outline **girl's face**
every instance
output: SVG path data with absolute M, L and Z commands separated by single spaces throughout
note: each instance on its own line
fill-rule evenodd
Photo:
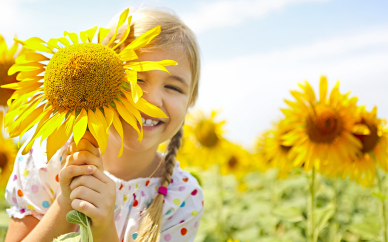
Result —
M 124 148 L 139 151 L 145 151 L 153 148 L 156 149 L 160 143 L 170 139 L 179 130 L 183 123 L 186 112 L 189 105 L 191 85 L 191 75 L 190 64 L 186 54 L 169 49 L 139 54 L 137 61 L 150 61 L 173 60 L 177 61 L 179 65 L 166 67 L 170 74 L 166 72 L 157 70 L 138 73 L 138 83 L 144 91 L 143 98 L 152 104 L 160 108 L 169 118 L 165 119 L 152 118 L 142 113 L 141 114 L 145 121 L 143 121 L 143 128 L 144 136 L 141 142 L 137 141 L 138 137 L 137 132 L 126 122 L 121 117 L 124 131 Z M 120 137 L 112 125 L 111 132 L 116 141 L 122 142 Z

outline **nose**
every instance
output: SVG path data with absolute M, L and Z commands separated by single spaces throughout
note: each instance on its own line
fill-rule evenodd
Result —
M 148 87 L 142 90 L 144 90 L 143 94 L 143 98 L 150 103 L 160 108 L 163 106 L 163 100 L 161 91 L 158 89 L 157 85 L 149 85 L 151 86 L 146 86 Z

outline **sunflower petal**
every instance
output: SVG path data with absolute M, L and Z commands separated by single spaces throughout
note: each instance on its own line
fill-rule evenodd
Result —
M 36 70 L 30 71 L 23 71 L 18 74 L 16 78 L 17 80 L 21 81 L 25 79 L 26 78 L 30 77 L 34 77 L 43 72 L 44 70 L 44 68 L 41 68 Z
M 30 52 L 32 53 L 26 53 L 22 55 L 20 55 L 16 58 L 15 63 L 18 64 L 22 64 L 31 62 L 35 62 L 46 61 L 50 59 L 41 54 L 34 52 Z
M 114 116 L 114 112 L 111 108 L 103 106 L 106 119 L 107 127 L 107 128 L 106 132 L 109 133 L 109 128 L 111 125 L 113 121 Z
M 72 44 L 79 44 L 79 39 L 77 34 L 73 32 L 70 32 L 64 31 L 64 36 L 66 36 L 64 37 L 69 36 L 70 40 L 74 43 Z
M 120 39 L 120 40 L 112 49 L 114 50 L 115 49 L 123 43 L 127 38 L 130 32 L 130 24 L 132 20 L 132 16 L 129 16 L 127 19 L 127 28 L 125 32 Z
M 10 137 L 14 137 L 18 136 L 32 128 L 39 120 L 38 117 L 42 116 L 42 114 L 44 110 L 44 104 L 35 109 L 30 113 L 24 117 L 20 119 L 17 129 L 15 127 L 12 133 L 10 131 Z
M 40 63 L 34 62 L 31 63 L 17 64 L 12 65 L 10 69 L 9 67 L 8 74 L 8 75 L 12 75 L 16 73 L 16 72 L 23 71 L 32 71 L 36 70 L 41 69 L 47 65 L 45 65 Z
M 64 37 L 60 37 L 59 39 L 58 37 L 59 42 L 63 44 L 63 45 L 67 47 L 71 45 L 71 44 L 68 39 Z
M 145 99 L 141 98 L 139 99 L 137 103 L 132 102 L 131 93 L 124 90 L 122 90 L 127 99 L 135 108 L 148 115 L 152 117 L 159 118 L 169 118 L 161 109 L 154 105 L 146 101 Z
M 7 103 L 9 107 L 12 101 L 12 100 L 17 99 L 23 95 L 29 93 L 30 93 L 32 97 L 32 95 L 39 91 L 40 90 L 36 88 L 38 88 L 43 84 L 41 83 L 38 83 L 31 85 L 23 89 L 16 90 L 8 100 Z
M 139 129 L 137 123 L 137 121 L 134 115 L 129 112 L 125 106 L 121 103 L 115 100 L 113 100 L 116 106 L 118 112 L 123 119 L 129 124 L 140 134 L 141 131 Z
M 13 83 L 5 85 L 0 86 L 1 88 L 12 89 L 16 90 L 18 89 L 25 88 L 29 86 L 38 82 L 40 80 L 36 81 L 38 80 L 33 80 L 31 81 L 26 81 Z M 44 84 L 42 83 L 41 83 L 42 85 Z
M 8 58 L 13 58 L 17 51 L 19 46 L 19 43 L 18 42 L 14 42 L 10 49 L 9 48 L 8 54 Z
M 354 134 L 359 135 L 369 135 L 370 133 L 370 131 L 367 125 L 363 124 L 355 124 L 352 128 L 351 132 Z
M 129 11 L 128 7 L 127 9 L 124 10 L 121 14 L 118 22 L 116 28 L 115 32 L 111 38 L 108 44 L 107 43 L 108 48 L 113 42 L 116 38 L 118 30 L 125 22 L 127 18 Z
M 73 132 L 74 140 L 77 146 L 82 137 L 83 137 L 86 131 L 88 122 L 88 115 L 84 108 L 83 110 L 82 108 L 81 112 L 76 119 L 74 123 Z
M 134 62 L 130 62 L 124 65 L 124 68 L 130 69 L 134 70 L 138 72 L 142 72 L 154 70 L 158 70 L 165 71 L 169 73 L 167 69 L 163 66 L 177 65 L 178 63 L 172 60 L 164 60 L 162 61 L 150 61 Z
M 143 93 L 143 91 L 137 83 L 137 72 L 132 70 L 126 70 L 126 77 L 125 81 L 129 82 L 129 83 L 131 87 L 132 99 L 136 104 L 141 97 L 142 97 Z
M 134 50 L 133 50 L 129 48 L 124 49 L 126 50 L 121 51 L 119 55 L 121 60 L 124 61 L 130 61 L 136 59 L 138 59 L 138 57 Z
M 89 110 L 88 115 L 88 126 L 90 131 L 94 137 L 96 139 L 100 149 L 101 153 L 101 155 L 103 155 L 106 149 L 108 140 L 108 136 L 106 133 L 106 128 L 104 124 L 92 110 Z M 100 109 L 96 109 L 97 112 Z
M 37 37 L 33 37 L 25 41 L 22 41 L 15 38 L 14 40 L 22 44 L 25 48 L 32 49 L 32 50 L 44 52 L 54 54 L 54 52 L 48 47 L 42 44 L 43 43 L 47 43 L 41 39 Z
M 89 42 L 92 42 L 93 39 L 97 30 L 97 26 L 94 27 L 90 29 L 85 31 L 88 38 Z
M 51 38 L 47 43 L 47 45 L 51 47 L 51 49 L 55 49 L 54 48 L 58 49 L 62 48 L 58 45 L 59 39 L 57 38 Z
M 110 31 L 112 29 L 108 29 L 106 28 L 100 27 L 98 35 L 98 43 L 101 44 L 101 43 Z
M 132 42 L 129 44 L 127 48 L 132 48 L 130 49 L 136 50 L 141 48 L 145 46 L 155 37 L 160 34 L 161 30 L 161 26 L 157 26 L 153 28 L 140 36 Z
M 122 124 L 118 115 L 115 110 L 111 110 L 113 111 L 113 123 L 114 127 L 119 135 L 120 135 L 122 142 L 122 143 L 119 153 L 118 157 L 120 157 L 122 155 L 123 149 L 123 134 L 124 136 Z
M 87 43 L 87 39 L 88 39 L 85 31 L 81 31 L 80 34 L 80 38 L 83 43 Z
M 326 99 L 328 87 L 328 83 L 327 78 L 326 76 L 321 76 L 320 83 L 320 102 L 324 102 Z
M 63 124 L 50 135 L 47 140 L 47 163 L 51 160 L 52 156 L 64 145 L 70 137 L 74 120 L 74 114 L 72 117 L 70 114 Z M 70 129 L 67 127 L 71 127 Z
M 48 137 L 59 127 L 60 127 L 66 116 L 67 112 L 61 112 L 63 113 L 58 112 L 55 116 L 56 118 L 49 123 L 51 124 L 46 124 L 46 128 L 45 129 L 42 133 L 42 137 L 41 138 L 40 143 Z

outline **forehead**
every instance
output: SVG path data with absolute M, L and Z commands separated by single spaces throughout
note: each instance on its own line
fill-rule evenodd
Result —
M 184 51 L 180 51 L 172 49 L 168 49 L 164 50 L 156 50 L 148 52 L 142 52 L 137 54 L 139 58 L 135 60 L 136 62 L 145 61 L 151 61 L 174 60 L 179 64 L 175 66 L 167 66 L 166 68 L 170 73 L 171 75 L 176 76 L 182 79 L 189 86 L 191 86 L 192 79 L 191 76 L 192 76 L 190 64 L 188 56 Z

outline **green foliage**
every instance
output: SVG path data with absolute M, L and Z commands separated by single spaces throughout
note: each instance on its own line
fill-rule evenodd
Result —
M 56 240 L 55 238 L 53 242 L 93 242 L 93 238 L 92 233 L 90 227 L 90 220 L 87 216 L 82 213 L 75 210 L 71 210 L 66 216 L 66 218 L 68 222 L 78 224 L 80 227 L 80 233 L 74 232 L 66 234 L 59 236 Z

